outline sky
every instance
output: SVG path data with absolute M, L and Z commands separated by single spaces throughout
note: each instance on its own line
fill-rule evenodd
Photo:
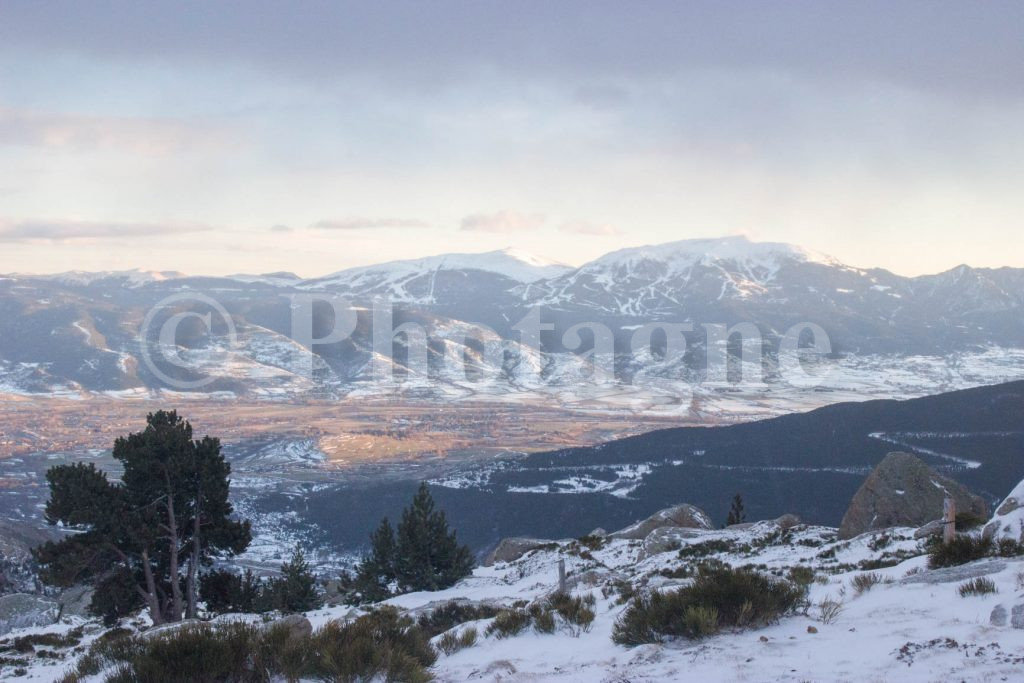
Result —
M 574 2 L 267 2 L 81 2 L 0 0 L 0 272 L 139 269 L 211 274 L 287 271 L 310 277 L 369 263 L 449 252 L 476 252 L 511 247 L 574 265 L 619 248 L 693 238 L 745 235 L 754 240 L 796 243 L 861 267 L 882 267 L 907 275 L 937 272 L 959 265 L 1024 267 L 1024 5 L 1018 2 Z

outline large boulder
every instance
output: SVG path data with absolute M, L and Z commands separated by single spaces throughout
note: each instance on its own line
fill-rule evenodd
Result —
M 283 629 L 287 631 L 290 638 L 302 640 L 310 637 L 313 632 L 313 626 L 309 619 L 303 614 L 290 614 L 272 621 L 265 625 L 265 630 L 279 629 Z
M 707 514 L 695 506 L 687 504 L 681 504 L 658 512 L 644 520 L 611 534 L 612 539 L 644 539 L 654 530 L 668 527 L 673 528 L 710 529 L 714 528 L 710 519 Z
M 483 566 L 491 566 L 499 562 L 510 562 L 520 558 L 528 552 L 535 549 L 555 543 L 554 541 L 532 538 L 516 537 L 504 538 L 493 551 L 487 555 L 483 562 Z
M 984 528 L 983 535 L 994 540 L 1009 539 L 1020 542 L 1024 542 L 1024 480 L 1014 488 L 1006 498 L 996 509 L 991 521 Z
M 941 516 L 945 497 L 952 497 L 956 502 L 958 512 L 969 513 L 981 518 L 988 518 L 988 506 L 982 498 L 973 494 L 960 484 L 939 474 L 918 458 L 908 453 L 895 452 L 887 455 L 872 472 L 854 496 L 840 526 L 839 535 L 840 539 L 848 539 L 869 531 L 898 526 L 919 527 Z
M 46 626 L 55 623 L 58 615 L 58 606 L 55 600 L 43 596 L 21 593 L 0 596 L 0 634 L 6 633 L 14 629 L 30 627 Z

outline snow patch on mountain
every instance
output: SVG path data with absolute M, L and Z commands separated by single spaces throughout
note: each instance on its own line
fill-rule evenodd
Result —
M 523 284 L 558 276 L 572 269 L 567 265 L 541 258 L 516 249 L 509 248 L 496 251 L 473 254 L 461 253 L 445 254 L 417 259 L 396 261 L 344 270 L 306 283 L 305 287 L 312 288 L 335 286 L 345 286 L 355 290 L 388 287 L 395 298 L 408 299 L 410 295 L 404 290 L 403 283 L 420 276 L 445 270 L 454 271 L 480 271 L 497 274 Z

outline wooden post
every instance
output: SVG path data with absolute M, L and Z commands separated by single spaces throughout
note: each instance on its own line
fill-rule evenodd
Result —
M 947 497 L 944 502 L 943 544 L 951 543 L 955 537 L 956 506 L 955 499 Z
M 560 558 L 558 562 L 558 592 L 563 594 L 567 592 L 566 587 L 566 579 L 565 562 L 564 558 Z

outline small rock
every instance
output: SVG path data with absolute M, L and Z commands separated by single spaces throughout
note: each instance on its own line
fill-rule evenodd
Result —
M 914 533 L 914 539 L 917 540 L 934 536 L 940 536 L 942 533 L 944 528 L 944 524 L 943 520 L 934 520 L 918 528 Z
M 760 641 L 765 643 L 769 641 L 769 638 L 765 636 L 761 635 L 759 639 Z
M 644 520 L 611 534 L 611 538 L 622 539 L 645 539 L 653 530 L 667 527 L 674 528 L 686 528 L 710 530 L 714 528 L 708 515 L 697 507 L 687 504 L 683 504 L 664 509 Z
M 1006 608 L 1001 604 L 994 607 L 990 615 L 990 625 L 995 626 L 1002 627 L 1006 626 L 1008 616 Z
M 1012 608 L 1010 622 L 1011 626 L 1016 629 L 1024 629 L 1024 603 L 1016 605 Z
M 799 525 L 801 522 L 800 518 L 794 514 L 788 513 L 776 518 L 775 523 L 784 531 Z
M 516 537 L 504 538 L 493 551 L 487 556 L 483 562 L 484 566 L 491 566 L 496 563 L 501 562 L 510 562 L 520 558 L 531 550 L 553 543 L 553 541 L 541 539 Z
M 818 633 L 818 629 L 816 627 L 812 626 L 808 626 L 807 629 L 807 633 L 811 634 L 815 634 Z

